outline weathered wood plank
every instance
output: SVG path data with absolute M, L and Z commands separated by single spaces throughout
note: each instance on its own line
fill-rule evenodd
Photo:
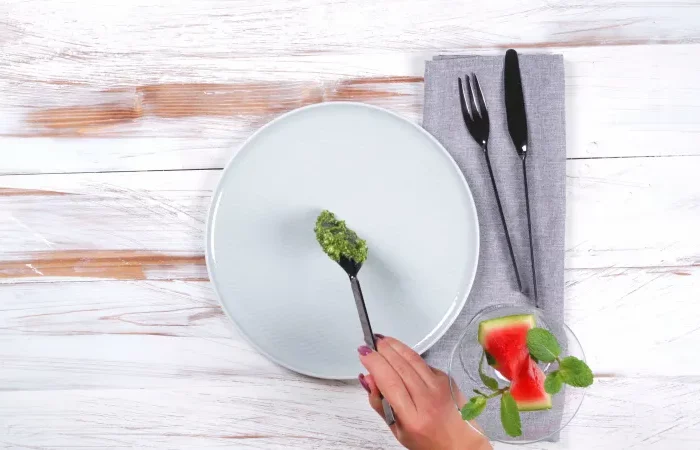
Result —
M 11 20 L 2 32 L 4 50 L 10 52 L 14 64 L 30 64 L 38 60 L 50 67 L 56 56 L 76 65 L 95 66 L 94 61 L 102 61 L 105 67 L 126 60 L 133 70 L 162 66 L 165 73 L 176 75 L 186 70 L 175 65 L 177 59 L 188 63 L 191 71 L 206 67 L 208 61 L 217 58 L 239 59 L 263 54 L 294 57 L 298 55 L 331 52 L 363 51 L 369 48 L 390 52 L 405 50 L 530 45 L 541 47 L 693 42 L 700 40 L 700 28 L 697 23 L 698 5 L 693 2 L 656 3 L 648 1 L 632 3 L 604 0 L 584 4 L 571 0 L 554 3 L 538 0 L 524 4 L 515 0 L 499 0 L 489 3 L 488 8 L 455 0 L 439 0 L 428 3 L 416 0 L 308 2 L 284 3 L 270 1 L 229 3 L 223 0 L 201 0 L 194 10 L 189 3 L 158 4 L 135 0 L 106 5 L 98 11 L 87 10 L 68 0 L 31 3 L 14 0 L 5 3 L 4 11 Z M 86 67 L 88 73 L 96 68 Z
M 227 58 L 211 61 L 212 73 L 186 72 L 163 81 L 164 68 L 146 66 L 139 71 L 111 69 L 101 77 L 85 74 L 85 64 L 80 64 L 81 73 L 64 72 L 60 65 L 49 70 L 37 67 L 36 74 L 16 73 L 22 65 L 0 67 L 0 88 L 5 93 L 0 100 L 0 144 L 9 150 L 0 161 L 0 173 L 19 173 L 220 168 L 255 129 L 283 112 L 320 101 L 349 100 L 365 102 L 385 107 L 420 122 L 423 98 L 423 60 L 431 56 L 431 53 L 302 55 L 288 58 L 265 56 L 234 60 L 235 67 L 227 67 Z M 568 154 L 571 158 L 653 155 L 698 155 L 697 136 L 700 131 L 700 89 L 688 73 L 700 72 L 700 44 L 692 45 L 547 49 L 564 53 L 566 63 Z M 71 83 L 49 82 L 54 78 L 67 78 Z
M 28 281 L 80 278 L 89 279 L 207 279 L 203 261 L 204 231 L 210 196 L 221 171 L 195 171 L 58 175 L 0 176 L 0 230 L 3 248 L 0 254 L 0 282 Z M 566 267 L 574 268 L 669 266 L 691 266 L 700 264 L 700 217 L 695 211 L 700 192 L 689 187 L 695 185 L 700 157 L 577 160 L 569 161 L 567 168 L 568 181 L 567 240 Z
M 54 449 L 72 447 L 79 441 L 81 448 L 98 449 L 152 448 L 187 449 L 193 448 L 280 449 L 396 449 L 400 448 L 376 414 L 367 407 L 365 394 L 357 384 L 327 384 L 301 379 L 231 378 L 237 380 L 224 387 L 205 386 L 182 380 L 178 385 L 147 389 L 78 389 L 46 391 L 0 391 L 0 417 L 6 429 L 0 441 L 7 448 L 31 448 Z M 697 378 L 672 377 L 664 378 L 643 377 L 639 378 L 606 378 L 595 382 L 574 421 L 563 431 L 560 442 L 535 444 L 529 447 L 535 449 L 601 450 L 614 448 L 695 450 L 700 430 L 700 408 L 695 400 L 700 382 Z M 511 447 L 496 445 L 497 450 Z
M 27 283 L 3 285 L 0 320 L 0 353 L 7 375 L 0 380 L 7 389 L 41 389 L 43 385 L 71 389 L 81 386 L 117 388 L 139 385 L 159 386 L 183 376 L 196 378 L 203 383 L 228 384 L 220 373 L 277 377 L 286 372 L 277 368 L 249 347 L 222 312 L 209 282 L 129 281 L 98 281 L 93 282 Z M 698 315 L 694 313 L 700 267 L 679 268 L 595 269 L 570 269 L 566 271 L 566 320 L 580 339 L 593 369 L 600 374 L 621 376 L 654 375 L 664 376 L 697 375 L 696 360 L 685 356 L 689 348 L 700 346 Z

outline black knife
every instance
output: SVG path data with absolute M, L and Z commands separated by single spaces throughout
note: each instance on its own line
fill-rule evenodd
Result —
M 528 153 L 528 138 L 527 121 L 518 55 L 515 50 L 509 49 L 506 53 L 504 67 L 504 77 L 505 99 L 508 129 L 517 153 L 521 157 L 524 183 L 529 237 L 531 265 L 535 306 L 538 307 L 538 297 L 534 255 L 531 218 L 527 178 L 526 161 Z

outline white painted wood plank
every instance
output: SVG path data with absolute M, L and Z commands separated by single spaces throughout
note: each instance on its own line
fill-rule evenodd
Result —
M 0 279 L 5 282 L 11 281 L 61 278 L 176 279 L 206 279 L 203 256 L 205 220 L 211 193 L 220 175 L 220 171 L 181 171 L 169 172 L 12 176 L 0 176 L 0 234 L 3 248 L 0 257 Z M 697 213 L 700 191 L 695 189 L 700 157 L 570 160 L 567 167 L 568 183 L 566 268 L 585 268 L 657 266 L 690 266 L 700 263 L 700 217 Z
M 259 54 L 294 55 L 322 52 L 345 52 L 376 48 L 389 52 L 401 50 L 507 46 L 529 44 L 537 46 L 693 42 L 700 40 L 697 3 L 691 2 L 658 3 L 648 0 L 633 3 L 600 0 L 583 5 L 573 0 L 563 0 L 556 3 L 538 0 L 524 4 L 515 0 L 498 0 L 485 5 L 457 0 L 438 0 L 428 3 L 417 0 L 394 0 L 375 2 L 370 0 L 336 1 L 307 0 L 298 2 L 201 0 L 194 9 L 190 3 L 182 0 L 164 3 L 133 0 L 105 4 L 95 11 L 81 2 L 68 0 L 27 2 L 13 0 L 5 2 L 3 9 L 10 22 L 3 32 L 4 51 L 13 52 L 11 62 L 22 65 L 41 59 L 47 67 L 60 63 L 55 57 L 75 60 L 77 64 L 104 60 L 116 63 L 129 59 L 132 70 L 139 70 L 143 65 L 162 66 L 169 74 L 183 71 L 182 63 L 205 57 L 251 57 Z M 87 74 L 95 68 L 86 66 Z
M 695 450 L 700 436 L 700 425 L 698 405 L 694 398 L 700 388 L 700 377 L 678 377 L 656 378 L 641 377 L 639 378 L 615 378 L 599 379 L 589 391 L 578 414 L 567 428 L 562 431 L 561 442 L 533 444 L 527 447 L 540 450 L 570 449 L 579 450 L 610 450 L 614 449 L 657 450 Z M 513 447 L 496 445 L 495 448 L 499 450 Z
M 104 67 L 105 74 L 90 76 L 84 63 L 73 69 L 73 59 L 57 59 L 58 68 L 35 67 L 34 74 L 18 73 L 21 64 L 0 68 L 0 88 L 5 94 L 0 100 L 0 144 L 11 150 L 0 160 L 0 173 L 17 173 L 220 168 L 254 130 L 281 113 L 313 102 L 335 100 L 355 100 L 383 106 L 420 123 L 423 98 L 423 62 L 437 52 L 415 53 L 314 54 L 283 57 L 265 55 L 246 58 L 215 58 L 205 65 L 210 71 L 169 72 L 161 65 L 145 65 L 138 70 Z M 692 45 L 561 48 L 536 48 L 529 51 L 563 52 L 566 66 L 568 156 L 572 158 L 653 155 L 698 155 L 697 137 L 700 132 L 700 90 L 693 75 L 700 71 L 700 44 Z M 502 50 L 471 50 L 467 53 L 502 53 Z
M 210 284 L 206 282 L 99 281 L 95 282 L 23 283 L 2 286 L 0 308 L 0 358 L 5 368 L 0 374 L 0 385 L 8 389 L 36 390 L 50 387 L 63 389 L 96 388 L 166 387 L 185 378 L 197 385 L 228 385 L 236 382 L 235 377 L 283 377 L 289 373 L 266 360 L 248 345 L 221 311 Z M 687 356 L 688 349 L 700 346 L 700 314 L 696 306 L 700 267 L 690 267 L 682 270 L 674 268 L 566 270 L 566 319 L 581 341 L 595 373 L 621 376 L 698 376 L 697 361 Z
M 595 160 L 570 160 L 567 165 L 566 267 L 572 268 L 692 265 L 700 264 L 700 236 L 696 231 L 700 225 L 698 210 L 700 203 L 700 192 L 697 173 L 700 168 L 700 157 L 692 157 Z
M 3 286 L 0 321 L 0 360 L 4 361 L 0 377 L 0 420 L 6 428 L 1 442 L 10 449 L 21 445 L 48 448 L 80 445 L 89 448 L 283 448 L 396 448 L 381 422 L 366 405 L 361 389 L 354 383 L 324 382 L 299 376 L 270 363 L 240 338 L 222 314 L 213 314 L 215 303 L 209 282 L 189 282 L 112 281 L 79 283 L 29 283 Z M 611 269 L 567 271 L 567 319 L 581 339 L 595 372 L 637 375 L 598 379 L 575 420 L 564 432 L 560 443 L 534 445 L 538 449 L 694 449 L 700 433 L 696 396 L 700 383 L 693 358 L 688 358 L 688 349 L 700 345 L 694 306 L 700 267 L 683 269 Z
M 160 336 L 238 339 L 238 334 L 224 315 L 211 284 L 207 282 L 141 281 L 110 281 L 7 284 L 0 287 L 0 336 L 48 336 L 60 336 L 93 335 Z
M 5 431 L 0 441 L 6 448 L 33 448 L 52 449 L 77 447 L 96 449 L 149 448 L 186 449 L 192 448 L 295 449 L 400 449 L 379 418 L 366 404 L 366 397 L 358 385 L 326 385 L 310 380 L 296 381 L 261 379 L 257 385 L 248 380 L 225 387 L 192 386 L 184 380 L 179 386 L 150 389 L 81 389 L 38 391 L 4 391 L 0 393 L 0 415 Z M 695 450 L 700 436 L 699 407 L 695 400 L 700 383 L 697 378 L 647 378 L 600 379 L 590 390 L 577 417 L 563 432 L 561 442 L 530 445 L 534 449 L 600 450 L 606 449 Z M 512 447 L 496 445 L 498 450 Z
M 700 288 L 700 266 L 683 268 L 601 269 L 566 270 L 565 306 L 565 319 L 581 342 L 588 360 L 596 372 L 625 376 L 647 376 L 651 375 L 680 376 L 699 376 L 700 372 L 697 359 L 688 357 L 688 350 L 700 347 L 700 311 L 697 300 L 697 293 Z

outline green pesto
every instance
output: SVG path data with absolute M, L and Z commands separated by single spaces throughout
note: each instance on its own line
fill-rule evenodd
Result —
M 368 248 L 365 240 L 361 239 L 353 230 L 349 229 L 344 220 L 338 220 L 334 214 L 327 210 L 325 210 L 318 216 L 314 230 L 317 240 L 326 254 L 332 259 L 337 262 L 343 256 L 360 264 L 364 263 L 367 258 Z

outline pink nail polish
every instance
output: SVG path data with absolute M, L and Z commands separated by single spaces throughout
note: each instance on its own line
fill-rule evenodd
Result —
M 363 356 L 365 356 L 371 353 L 372 351 L 372 349 L 365 345 L 361 346 L 357 349 L 359 354 Z
M 358 378 L 361 385 L 367 392 L 367 393 L 371 393 L 371 391 L 369 385 L 368 385 L 364 375 L 363 374 L 359 374 Z

